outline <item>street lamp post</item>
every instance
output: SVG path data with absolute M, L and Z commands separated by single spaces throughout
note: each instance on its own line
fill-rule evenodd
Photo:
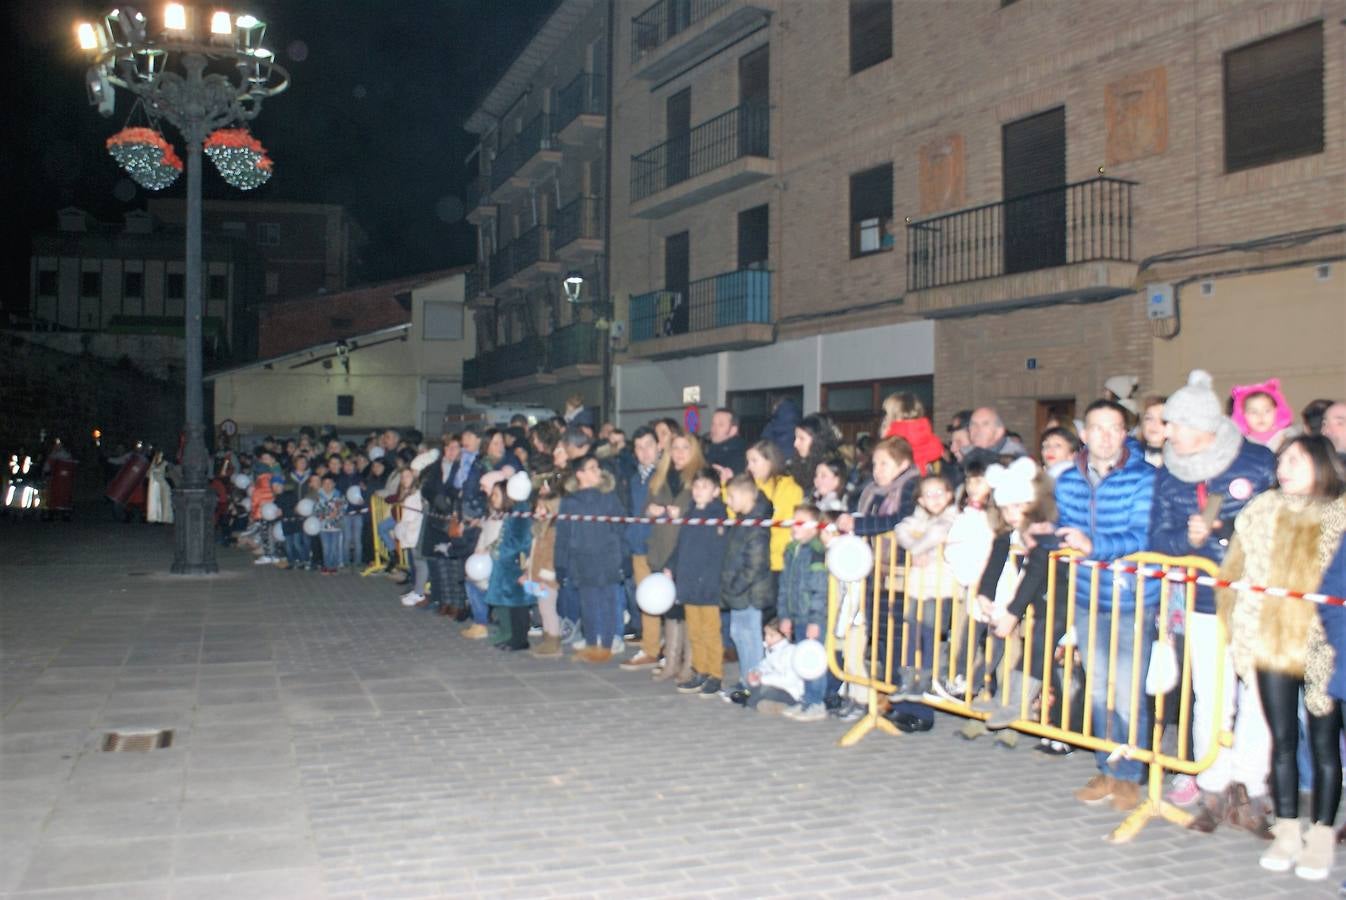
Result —
M 592 308 L 595 318 L 594 327 L 598 333 L 601 346 L 601 385 L 600 412 L 602 421 L 612 421 L 610 406 L 611 356 L 611 324 L 612 306 L 605 298 L 586 301 L 580 299 L 585 280 L 582 272 L 573 269 L 563 278 L 562 285 L 567 300 L 576 308 L 587 306 Z
M 206 446 L 203 397 L 201 179 L 203 143 L 213 130 L 252 120 L 260 113 L 263 100 L 288 88 L 289 74 L 275 62 L 273 53 L 261 46 L 266 25 L 250 15 L 237 15 L 215 8 L 207 19 L 204 10 L 172 2 L 164 7 L 162 32 L 152 33 L 148 18 L 134 7 L 118 7 L 97 23 L 79 22 L 76 31 L 81 49 L 93 55 L 86 81 L 91 102 L 104 117 L 113 115 L 115 87 L 134 94 L 152 120 L 165 119 L 179 131 L 186 144 L 185 341 L 185 445 L 183 453 L 183 485 L 174 492 L 175 554 L 171 572 L 178 574 L 207 574 L 217 571 L 212 530 L 215 495 L 209 488 L 209 459 Z

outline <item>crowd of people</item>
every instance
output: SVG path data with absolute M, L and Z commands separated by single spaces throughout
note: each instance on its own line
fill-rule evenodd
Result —
M 1346 401 L 1317 400 L 1295 415 L 1275 379 L 1217 395 L 1209 374 L 1198 370 L 1169 396 L 1137 397 L 1135 379 L 1113 379 L 1078 421 L 1052 421 L 1034 442 L 1012 433 L 993 407 L 958 412 L 939 436 L 919 399 L 907 393 L 888 397 L 878 433 L 845 443 L 831 419 L 780 400 L 758 441 L 748 443 L 732 410 L 715 409 L 704 437 L 662 418 L 629 431 L 593 421 L 577 398 L 554 420 L 462 429 L 432 440 L 388 430 L 357 445 L 311 433 L 263 441 L 250 456 L 231 455 L 220 465 L 221 537 L 253 548 L 259 563 L 333 573 L 361 570 L 376 540 L 406 582 L 401 604 L 459 621 L 463 638 L 491 641 L 497 648 L 645 673 L 689 696 L 713 698 L 802 722 L 860 718 L 862 693 L 830 672 L 806 680 L 790 657 L 833 627 L 842 671 L 864 677 L 870 637 L 865 583 L 842 585 L 829 627 L 827 547 L 846 533 L 871 538 L 877 548 L 875 573 L 898 599 L 884 614 L 909 617 L 897 689 L 884 713 L 903 732 L 928 732 L 937 715 L 924 699 L 985 704 L 990 717 L 961 729 L 968 739 L 1003 730 L 1018 718 L 980 688 L 1009 668 L 1010 692 L 1061 721 L 1067 707 L 1090 705 L 1093 734 L 1149 739 L 1150 701 L 1133 702 L 1132 684 L 1144 685 L 1158 630 L 1159 582 L 1122 569 L 1075 568 L 1075 590 L 1058 577 L 1055 603 L 1045 596 L 1057 548 L 1108 563 L 1139 551 L 1207 557 L 1227 580 L 1346 597 Z M 1175 777 L 1167 798 L 1193 811 L 1192 829 L 1209 832 L 1226 823 L 1266 840 L 1261 866 L 1321 880 L 1331 868 L 1341 787 L 1341 702 L 1346 699 L 1346 610 L 1289 596 L 1201 586 L 1190 616 L 1175 609 L 1164 634 L 1184 640 L 1191 663 L 1192 759 L 1216 750 L 1222 718 L 1235 737 L 1197 777 Z M 1075 795 L 1081 802 L 1132 810 L 1143 798 L 1141 763 L 1097 753 L 1097 772 Z M 656 572 L 671 579 L 677 599 L 661 616 L 642 611 L 637 591 Z M 1084 622 L 1091 596 L 1099 597 L 1091 649 L 1066 631 L 1065 609 L 1072 595 Z M 712 519 L 723 524 L 581 521 L 558 514 Z M 1064 669 L 1092 668 L 1073 696 L 1062 696 Z M 787 520 L 788 528 L 735 527 L 740 518 Z M 951 652 L 957 661 L 952 679 L 928 663 Z M 1038 750 L 1069 755 L 1070 744 L 1043 739 Z M 388 514 L 375 522 L 369 500 L 377 494 Z M 1301 791 L 1310 795 L 1307 829 L 1300 824 Z M 1031 608 L 1031 641 L 1020 639 Z

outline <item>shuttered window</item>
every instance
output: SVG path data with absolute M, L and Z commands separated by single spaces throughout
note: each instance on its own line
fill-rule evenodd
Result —
M 1225 170 L 1233 172 L 1324 151 L 1323 23 L 1317 22 L 1225 53 L 1224 62 Z
M 854 74 L 891 58 L 892 54 L 892 0 L 849 0 L 850 72 Z
M 850 176 L 850 208 L 851 256 L 855 257 L 891 248 L 892 240 L 889 231 L 891 227 L 893 199 L 893 187 L 892 164 L 888 163 Z
M 769 230 L 769 209 L 767 205 L 762 205 L 738 213 L 738 269 L 764 266 L 768 260 L 769 250 L 768 238 Z

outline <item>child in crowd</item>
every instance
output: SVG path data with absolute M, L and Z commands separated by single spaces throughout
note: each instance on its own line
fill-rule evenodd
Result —
M 884 418 L 880 434 L 882 438 L 899 437 L 907 441 L 912 450 L 914 463 L 921 474 L 935 470 L 945 451 L 942 443 L 934 434 L 923 404 L 915 395 L 908 392 L 890 394 L 883 402 Z
M 1276 453 L 1297 433 L 1294 427 L 1295 415 L 1281 391 L 1279 379 L 1273 378 L 1262 383 L 1236 386 L 1231 391 L 1233 405 L 1232 418 L 1239 429 L 1249 440 L 1267 447 Z
M 953 567 L 945 562 L 940 551 L 959 512 L 953 503 L 953 489 L 944 475 L 925 475 L 919 482 L 918 508 L 897 526 L 894 533 L 898 545 L 906 551 L 904 590 L 905 619 L 910 629 L 904 661 L 902 694 L 909 700 L 918 700 L 929 686 L 927 670 L 937 672 L 935 631 L 937 623 L 944 638 L 948 639 L 949 629 L 943 624 L 964 613 L 957 601 L 961 593 L 953 576 Z
M 776 520 L 790 520 L 797 505 L 803 501 L 803 488 L 786 471 L 783 457 L 780 450 L 774 442 L 764 439 L 746 450 L 746 467 L 762 493 L 772 505 L 772 518 Z M 771 529 L 770 544 L 770 556 L 771 570 L 778 573 L 783 569 L 785 548 L 789 542 L 788 534 L 782 529 Z
M 614 592 L 624 579 L 622 552 L 622 524 L 615 522 L 579 522 L 564 520 L 557 523 L 555 543 L 555 568 L 562 581 L 569 580 L 578 591 L 586 646 L 575 654 L 575 659 L 592 664 L 606 663 L 612 659 L 612 642 L 620 626 L 615 620 Z M 590 515 L 620 518 L 626 513 L 615 491 L 615 479 L 601 468 L 598 459 L 586 455 L 571 462 L 566 496 L 561 501 L 560 512 L 569 515 Z
M 530 651 L 537 658 L 558 658 L 562 656 L 561 625 L 557 609 L 558 583 L 554 569 L 555 525 L 554 516 L 559 511 L 560 499 L 550 491 L 548 482 L 539 487 L 534 507 L 534 517 L 532 525 L 532 544 L 525 572 L 521 577 L 524 590 L 536 599 L 543 627 L 543 640 Z
M 343 542 L 343 553 L 342 564 L 351 566 L 353 570 L 358 572 L 363 566 L 363 558 L 364 522 L 369 513 L 366 484 L 356 469 L 355 457 L 347 457 L 341 463 L 341 473 L 337 480 L 337 488 L 347 499 L 346 511 L 340 523 Z M 353 501 L 351 497 L 358 497 L 358 502 Z M 352 488 L 356 489 L 356 493 L 352 493 Z
M 736 649 L 741 683 L 744 675 L 754 669 L 762 659 L 762 610 L 775 600 L 776 578 L 770 567 L 770 529 L 743 526 L 730 528 L 724 540 L 724 559 L 719 578 L 721 604 L 729 611 L 730 635 Z M 771 502 L 759 491 L 753 475 L 745 472 L 731 478 L 726 487 L 729 508 L 737 518 L 768 519 L 772 516 Z
M 268 468 L 258 470 L 252 486 L 250 520 L 260 526 L 256 531 L 256 540 L 261 550 L 261 555 L 254 561 L 254 565 L 271 565 L 280 562 L 280 556 L 273 533 L 273 524 L 262 515 L 263 508 L 269 504 L 274 503 L 276 496 L 275 489 L 283 487 L 284 477 Z
M 336 490 L 335 477 L 329 473 L 322 476 L 314 513 L 321 523 L 320 540 L 321 538 L 323 565 L 322 574 L 333 574 L 338 573 L 342 557 L 340 521 L 345 505 L 345 499 Z
M 495 473 L 488 473 L 480 478 L 480 489 L 486 493 L 486 517 L 481 519 L 473 554 L 494 556 L 503 530 L 504 520 L 494 514 L 498 510 L 491 505 L 492 489 L 502 478 Z M 489 637 L 490 609 L 487 598 L 490 581 L 474 581 L 468 578 L 465 587 L 473 623 L 459 632 L 463 637 L 473 640 L 482 640 Z
M 765 651 L 757 665 L 747 671 L 744 680 L 747 686 L 745 690 L 735 691 L 728 699 L 764 714 L 775 714 L 796 707 L 804 693 L 804 682 L 793 670 L 793 645 L 783 634 L 777 621 L 773 620 L 765 624 L 763 631 Z
M 865 656 L 867 648 L 866 581 L 839 584 L 838 610 L 834 633 L 841 646 L 841 667 L 844 672 L 860 679 L 868 677 Z M 866 692 L 855 684 L 836 679 L 829 670 L 827 677 L 829 697 L 835 695 L 838 702 L 832 713 L 843 721 L 854 721 L 864 714 L 864 704 L 867 700 Z M 839 516 L 836 512 L 823 511 L 823 519 L 826 526 L 819 533 L 825 549 L 841 535 L 834 525 Z
M 311 569 L 311 557 L 309 553 L 309 541 L 303 530 L 303 518 L 297 515 L 296 508 L 299 500 L 304 498 L 302 488 L 287 482 L 286 489 L 277 494 L 275 501 L 281 512 L 281 522 L 284 539 L 284 553 L 288 568 L 292 570 Z
M 805 640 L 821 640 L 826 621 L 828 576 L 825 561 L 825 549 L 819 537 L 821 514 L 812 505 L 799 505 L 794 512 L 794 525 L 791 529 L 791 542 L 787 547 L 777 595 L 778 625 L 781 633 L 795 643 Z M 800 704 L 785 711 L 785 716 L 800 721 L 821 721 L 827 717 L 824 702 L 826 675 L 805 682 Z
M 663 572 L 674 579 L 678 600 L 683 606 L 691 654 L 692 676 L 677 685 L 677 692 L 711 697 L 720 693 L 723 674 L 723 644 L 720 627 L 720 604 L 721 570 L 726 551 L 725 528 L 690 524 L 680 530 L 674 552 Z M 714 469 L 704 468 L 693 476 L 691 486 L 692 508 L 683 513 L 687 517 L 724 518 L 728 512 L 719 497 L 719 479 Z
M 487 605 L 498 609 L 496 618 L 500 629 L 495 647 L 504 651 L 519 651 L 529 649 L 528 634 L 530 623 L 530 608 L 536 600 L 523 589 L 523 562 L 531 549 L 532 531 L 530 522 L 526 518 L 509 516 L 514 504 L 507 494 L 504 480 L 499 480 L 490 488 L 489 505 L 493 513 L 504 517 L 500 538 L 492 554 L 493 562 L 486 599 Z
M 394 534 L 396 546 L 405 552 L 409 572 L 408 591 L 400 598 L 403 606 L 419 606 L 424 608 L 426 601 L 424 590 L 428 575 L 428 564 L 419 555 L 419 542 L 424 521 L 424 503 L 419 488 L 419 480 L 416 472 L 409 468 L 402 470 L 399 477 L 400 516 L 395 524 Z

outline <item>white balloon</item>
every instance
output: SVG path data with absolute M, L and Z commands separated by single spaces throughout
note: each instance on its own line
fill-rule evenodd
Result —
M 282 523 L 276 522 L 273 527 L 271 532 L 274 539 L 279 541 L 285 539 L 284 528 Z
M 251 479 L 247 474 L 239 473 L 232 478 L 233 485 L 240 490 L 246 490 L 251 484 Z
M 640 609 L 647 614 L 656 616 L 665 614 L 675 603 L 676 589 L 673 580 L 662 572 L 654 572 L 644 578 L 637 587 L 637 603 Z
M 794 671 L 802 680 L 809 681 L 822 677 L 827 671 L 826 649 L 820 641 L 810 639 L 799 642 L 794 647 L 793 654 L 791 660 Z
M 250 499 L 254 496 L 254 487 L 250 484 L 246 489 L 246 496 Z
M 826 553 L 826 562 L 829 572 L 842 582 L 856 582 L 864 579 L 872 572 L 874 561 L 873 552 L 868 542 L 856 535 L 843 535 L 832 542 Z
M 304 533 L 310 536 L 315 536 L 319 534 L 321 530 L 321 522 L 315 517 L 310 515 L 304 520 L 303 527 Z
M 346 492 L 346 498 L 349 503 L 353 505 L 361 505 L 363 502 L 363 495 L 359 485 L 352 485 Z
M 506 484 L 506 495 L 515 502 L 524 502 L 530 497 L 532 489 L 531 479 L 527 472 L 521 471 L 511 476 Z
M 464 570 L 466 577 L 475 582 L 483 582 L 489 580 L 493 566 L 493 560 L 489 554 L 477 553 L 466 558 Z
M 268 521 L 274 521 L 280 517 L 281 511 L 277 504 L 273 502 L 268 502 L 262 506 L 260 511 L 263 518 Z
M 309 498 L 303 498 L 296 503 L 295 511 L 298 516 L 305 517 L 312 515 L 315 507 L 314 501 Z

